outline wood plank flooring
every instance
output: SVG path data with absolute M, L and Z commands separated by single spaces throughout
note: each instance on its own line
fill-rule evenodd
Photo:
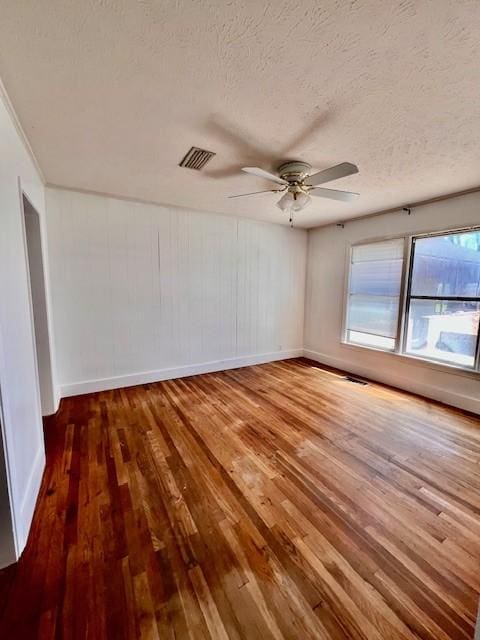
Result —
M 301 359 L 64 399 L 58 414 L 46 424 L 48 463 L 27 548 L 19 564 L 0 574 L 2 638 L 192 639 L 274 639 L 423 640 L 473 639 L 480 584 L 480 423 L 475 417 L 378 385 L 359 386 Z

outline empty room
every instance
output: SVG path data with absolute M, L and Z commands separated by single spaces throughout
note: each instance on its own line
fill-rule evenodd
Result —
M 480 638 L 480 5 L 479 0 L 241 0 L 48 0 L 3 0 L 0 18 L 0 639 L 17 640 L 470 640 Z

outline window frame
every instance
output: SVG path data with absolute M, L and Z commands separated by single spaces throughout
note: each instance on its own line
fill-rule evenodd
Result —
M 474 364 L 470 367 L 433 358 L 428 358 L 413 354 L 406 351 L 408 324 L 408 317 L 412 298 L 419 299 L 449 301 L 476 301 L 480 302 L 480 298 L 473 296 L 412 296 L 411 292 L 415 245 L 417 239 L 442 236 L 465 232 L 480 231 L 480 224 L 475 224 L 458 228 L 427 232 L 422 232 L 368 239 L 363 240 L 349 245 L 346 258 L 346 273 L 344 293 L 341 344 L 348 347 L 364 349 L 389 354 L 416 361 L 426 366 L 463 375 L 478 377 L 480 373 L 480 324 L 477 332 Z M 403 239 L 404 247 L 397 329 L 394 349 L 384 349 L 380 347 L 370 346 L 348 340 L 348 323 L 352 254 L 354 247 L 398 239 Z

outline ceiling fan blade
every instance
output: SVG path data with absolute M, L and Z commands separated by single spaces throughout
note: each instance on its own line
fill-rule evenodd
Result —
M 269 190 L 264 190 L 235 195 L 228 196 L 228 198 L 235 198 L 253 195 L 262 193 L 273 192 L 280 192 L 285 190 L 283 189 L 267 189 Z
M 358 173 L 358 167 L 351 163 L 345 162 L 316 173 L 308 177 L 305 182 L 308 186 L 313 186 L 318 185 L 354 174 Z
M 257 167 L 242 167 L 242 171 L 265 179 L 270 180 L 282 185 L 287 185 L 288 183 L 284 180 L 278 176 L 262 169 Z
M 309 195 L 317 196 L 340 201 L 348 202 L 355 199 L 360 195 L 357 193 L 330 189 L 319 187 L 310 190 Z

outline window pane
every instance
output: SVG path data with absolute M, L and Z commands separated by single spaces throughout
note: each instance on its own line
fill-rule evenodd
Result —
M 390 296 L 398 296 L 400 292 L 403 259 L 392 259 L 390 260 L 382 260 L 381 263 L 377 262 L 361 262 L 352 264 L 351 270 L 350 293 L 355 294 L 360 294 Z
M 387 297 L 354 295 L 356 296 L 350 296 L 348 322 L 348 330 L 390 338 L 395 338 L 397 330 L 399 297 Z
M 404 240 L 401 238 L 391 240 L 378 242 L 374 242 L 367 244 L 352 246 L 352 263 L 377 261 L 397 259 L 402 259 L 403 257 Z
M 415 242 L 414 263 L 412 272 L 411 295 L 416 296 L 465 296 L 469 297 L 480 296 L 480 230 L 470 232 L 456 233 L 426 238 L 418 238 Z
M 395 350 L 399 308 L 399 299 L 403 264 L 404 240 L 398 239 L 361 245 L 352 248 L 348 298 L 348 304 L 346 328 L 347 332 L 346 337 L 348 341 L 387 350 Z
M 474 303 L 448 302 L 436 300 L 417 300 L 413 299 L 410 303 L 406 351 L 417 356 L 463 366 L 474 367 L 476 344 L 479 326 L 480 308 L 480 303 Z

